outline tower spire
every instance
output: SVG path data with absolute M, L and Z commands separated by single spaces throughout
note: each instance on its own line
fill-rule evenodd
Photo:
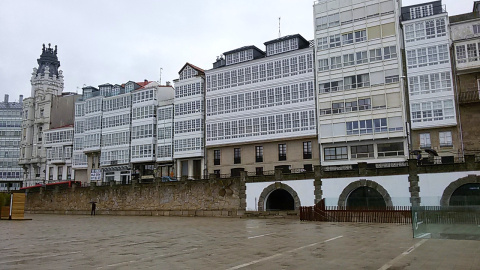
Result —
M 58 60 L 57 53 L 57 46 L 55 45 L 55 49 L 51 48 L 51 43 L 48 43 L 48 48 L 45 47 L 45 44 L 43 44 L 42 49 L 42 53 L 39 59 L 37 59 L 38 67 L 36 75 L 40 74 L 44 76 L 46 67 L 48 67 L 50 77 L 54 77 L 52 76 L 58 77 L 59 73 L 58 69 L 60 66 L 60 61 Z

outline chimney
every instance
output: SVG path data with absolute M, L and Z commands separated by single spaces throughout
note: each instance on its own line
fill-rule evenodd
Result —
M 166 86 L 170 86 L 170 81 L 167 81 L 166 84 Z
M 23 102 L 23 95 L 19 95 L 19 103 L 22 104 Z
M 4 102 L 7 103 L 9 102 L 9 95 L 7 94 L 5 94 L 4 98 Z

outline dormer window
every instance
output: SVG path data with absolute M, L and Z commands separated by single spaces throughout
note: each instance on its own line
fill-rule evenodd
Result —
M 243 62 L 251 60 L 253 60 L 253 49 L 247 49 L 249 50 L 245 50 L 236 52 L 229 54 L 226 55 L 226 65 L 229 65 Z
M 434 15 L 433 14 L 433 4 L 428 4 L 430 5 L 425 5 L 421 6 L 413 7 L 410 8 L 410 18 L 413 19 L 425 17 Z
M 180 74 L 180 80 L 183 80 L 188 79 L 194 77 L 198 75 L 198 72 L 194 69 L 189 66 L 187 66 Z
M 132 91 L 134 90 L 134 86 L 133 83 L 128 83 L 127 85 L 126 83 L 125 90 L 127 93 Z
M 267 56 L 275 55 L 281 53 L 299 49 L 298 48 L 298 38 L 293 38 L 291 39 L 285 40 L 274 43 L 268 44 L 267 47 Z

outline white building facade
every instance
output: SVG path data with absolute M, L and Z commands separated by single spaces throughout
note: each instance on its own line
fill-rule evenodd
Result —
M 313 49 L 308 41 L 300 35 L 296 34 L 265 42 L 266 53 L 254 46 L 247 46 L 223 53 L 225 59 L 219 58 L 211 70 L 206 71 L 206 142 L 209 173 L 238 175 L 239 171 L 246 171 L 260 175 L 265 171 L 299 169 L 312 170 L 313 165 L 318 165 L 318 154 L 315 150 L 316 141 L 315 89 L 313 71 Z
M 402 20 L 407 66 L 408 92 L 409 96 L 413 149 L 432 149 L 442 156 L 455 156 L 461 149 L 457 134 L 457 119 L 455 105 L 455 97 L 452 76 L 452 67 L 450 59 L 450 39 L 448 15 L 440 1 L 435 1 L 416 5 L 402 7 Z
M 67 127 L 55 128 L 44 132 L 44 144 L 46 151 L 46 172 L 48 182 L 69 181 L 74 179 L 74 176 L 72 168 L 73 139 L 74 129 L 72 125 Z
M 76 175 L 82 174 L 82 181 L 100 184 L 113 182 L 121 184 L 129 184 L 132 180 L 147 181 L 152 181 L 156 169 L 157 153 L 157 107 L 173 106 L 174 89 L 170 85 L 164 86 L 160 85 L 156 82 L 145 81 L 136 83 L 131 80 L 123 85 L 102 84 L 98 89 L 90 86 L 83 88 L 83 99 L 78 101 L 75 106 L 75 125 L 73 159 L 73 166 Z M 169 167 L 172 168 L 172 156 L 170 151 L 170 156 L 163 159 L 162 163 L 169 163 Z
M 402 62 L 401 57 L 402 39 L 399 20 L 400 12 L 400 3 L 393 0 L 320 0 L 314 6 L 315 34 L 316 78 L 317 82 L 318 138 L 321 154 L 322 165 L 345 165 L 360 162 L 389 162 L 404 161 L 408 154 L 406 102 L 402 77 Z
M 179 79 L 174 80 L 175 87 L 174 110 L 174 130 L 173 139 L 174 143 L 173 154 L 176 166 L 176 172 L 175 174 L 177 178 L 200 179 L 204 177 L 206 170 L 206 164 L 204 146 L 205 146 L 204 123 L 205 74 L 204 70 L 187 62 L 179 72 Z M 168 139 L 169 134 L 165 134 Z M 167 131 L 169 126 L 166 126 Z

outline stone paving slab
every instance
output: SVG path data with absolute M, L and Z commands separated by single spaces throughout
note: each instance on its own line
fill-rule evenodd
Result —
M 20 222 L 0 221 L 0 269 L 7 269 L 437 269 L 480 269 L 480 241 L 464 240 L 412 239 L 411 225 L 382 224 L 305 222 L 289 219 L 249 219 L 225 218 L 120 216 L 26 215 L 33 220 Z

